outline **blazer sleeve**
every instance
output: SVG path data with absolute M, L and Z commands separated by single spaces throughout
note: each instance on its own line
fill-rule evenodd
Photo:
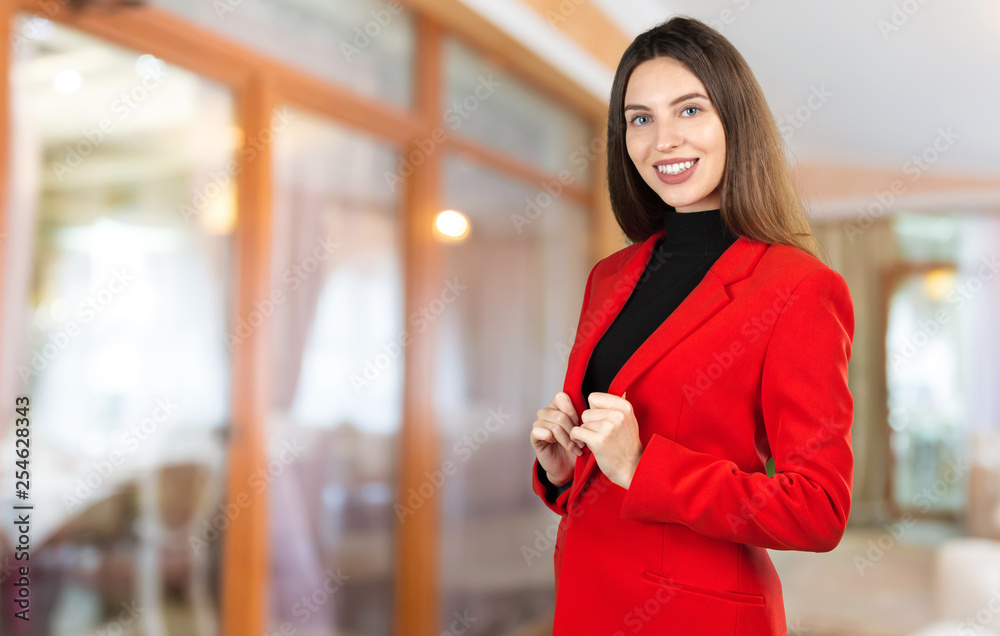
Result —
M 568 493 L 573 482 L 572 477 L 569 482 L 560 487 L 551 484 L 536 457 L 533 463 L 532 472 L 532 484 L 533 490 L 551 510 L 561 515 L 567 515 L 567 502 L 569 497 Z M 575 337 L 579 337 L 580 326 L 589 303 L 594 273 L 600 263 L 599 261 L 590 271 L 585 287 L 584 296 L 578 321 L 578 325 Z
M 773 327 L 763 363 L 761 382 L 761 409 L 768 442 L 775 462 L 775 474 L 770 478 L 763 472 L 746 473 L 732 461 L 690 449 L 654 433 L 643 452 L 620 511 L 623 519 L 644 522 L 669 522 L 682 524 L 706 536 L 773 549 L 825 552 L 834 548 L 843 536 L 850 510 L 853 468 L 850 432 L 854 414 L 853 399 L 848 388 L 848 363 L 851 355 L 854 329 L 854 312 L 849 290 L 842 276 L 826 266 L 805 276 L 794 289 L 797 298 L 783 307 Z

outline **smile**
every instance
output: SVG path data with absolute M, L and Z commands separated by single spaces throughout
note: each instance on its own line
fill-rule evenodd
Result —
M 695 161 L 688 161 L 679 163 L 662 165 L 656 166 L 660 173 L 665 174 L 678 174 L 690 168 L 694 165 Z
M 686 181 L 695 173 L 700 162 L 697 159 L 668 164 L 663 164 L 654 166 L 657 171 L 657 175 L 661 182 L 670 185 L 675 185 Z

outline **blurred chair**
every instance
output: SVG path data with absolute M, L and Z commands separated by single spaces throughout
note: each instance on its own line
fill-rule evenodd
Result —
M 196 555 L 189 540 L 191 536 L 201 537 L 205 523 L 212 523 L 212 516 L 217 513 L 221 495 L 219 476 L 213 468 L 202 463 L 180 463 L 161 466 L 155 470 L 146 472 L 139 480 L 139 502 L 143 527 L 137 552 L 137 594 L 146 610 L 142 616 L 143 632 L 149 636 L 166 636 L 168 632 L 163 604 L 165 583 L 185 589 L 192 613 L 192 636 L 217 636 L 218 619 L 212 600 L 210 585 L 210 554 Z

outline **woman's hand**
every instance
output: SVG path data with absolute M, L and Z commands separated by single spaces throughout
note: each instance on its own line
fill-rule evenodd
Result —
M 575 442 L 570 437 L 570 431 L 579 424 L 579 418 L 569 396 L 564 392 L 558 392 L 547 407 L 539 410 L 530 435 L 532 445 L 541 466 L 547 473 L 551 482 L 557 486 L 563 485 L 572 478 L 577 456 L 582 455 L 582 442 Z
M 581 416 L 582 423 L 570 431 L 570 439 L 584 442 L 593 453 L 600 469 L 613 483 L 627 490 L 629 487 L 643 450 L 638 433 L 638 425 L 630 403 L 622 397 L 607 393 L 593 392 L 587 397 L 591 408 L 584 411 Z

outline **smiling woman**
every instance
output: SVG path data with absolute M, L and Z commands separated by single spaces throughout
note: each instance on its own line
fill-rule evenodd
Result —
M 853 464 L 850 436 L 854 405 L 846 380 L 854 333 L 853 303 L 844 278 L 815 256 L 808 222 L 792 188 L 779 135 L 761 91 L 746 62 L 726 39 L 699 21 L 677 17 L 638 36 L 624 54 L 614 79 L 608 122 L 608 179 L 614 216 L 632 244 L 598 262 L 590 273 L 562 390 L 538 413 L 529 438 L 537 457 L 532 477 L 534 490 L 560 518 L 555 549 L 556 605 L 553 636 L 586 633 L 623 634 L 650 625 L 656 633 L 774 636 L 786 634 L 782 587 L 766 549 L 828 552 L 840 542 L 850 512 Z
M 726 154 L 725 131 L 701 81 L 679 61 L 666 57 L 657 57 L 638 65 L 633 72 L 626 93 L 624 110 L 627 119 L 626 142 L 628 153 L 647 185 L 678 212 L 687 212 L 716 209 L 720 203 L 721 182 Z M 678 148 L 689 148 L 686 156 L 677 155 Z
M 723 219 L 735 232 L 765 242 L 793 245 L 817 257 L 821 249 L 812 236 L 804 211 L 794 190 L 785 159 L 783 142 L 759 85 L 740 53 L 721 35 L 698 21 L 678 18 L 671 22 L 670 33 L 653 29 L 638 37 L 623 55 L 612 89 L 607 126 L 609 194 L 616 219 L 631 242 L 643 241 L 661 227 L 661 215 L 670 208 L 679 212 L 720 209 Z

